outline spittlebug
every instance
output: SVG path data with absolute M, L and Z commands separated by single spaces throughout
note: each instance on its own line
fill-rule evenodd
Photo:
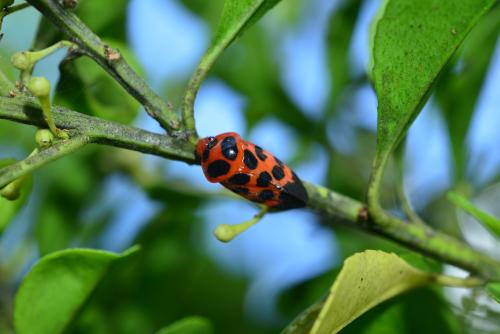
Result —
M 285 210 L 303 207 L 307 204 L 308 195 L 299 177 L 285 164 L 268 151 L 250 142 L 243 140 L 237 133 L 229 132 L 212 137 L 201 138 L 196 145 L 196 156 L 201 165 L 207 180 L 213 183 L 219 182 L 225 187 L 251 201 L 261 203 L 272 209 Z

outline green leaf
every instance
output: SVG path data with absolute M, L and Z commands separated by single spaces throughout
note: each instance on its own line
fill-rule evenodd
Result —
M 24 279 L 15 297 L 14 314 L 14 326 L 17 334 L 31 333 L 29 334 L 63 333 L 71 323 L 114 261 L 125 257 L 137 251 L 139 247 L 133 247 L 121 254 L 89 249 L 69 249 L 53 253 L 43 257 L 31 270 Z
M 423 0 L 419 1 L 407 0 L 384 0 L 372 25 L 371 38 L 371 74 L 378 101 L 377 151 L 374 166 L 374 177 L 372 182 L 375 193 L 370 197 L 378 197 L 378 190 L 384 167 L 389 155 L 418 114 L 426 100 L 437 77 L 472 28 L 483 14 L 494 4 L 496 0 Z
M 448 192 L 447 196 L 450 201 L 456 206 L 461 208 L 476 219 L 481 223 L 491 232 L 496 236 L 500 238 L 500 219 L 497 218 L 479 209 L 472 203 L 457 193 L 453 192 Z
M 342 334 L 389 334 L 412 333 L 439 334 L 445 333 L 449 334 L 456 333 L 464 333 L 463 325 L 459 319 L 454 313 L 450 306 L 438 289 L 432 288 L 421 288 L 396 297 L 385 303 L 379 305 L 354 321 L 341 331 Z
M 280 0 L 225 0 L 222 12 L 218 27 L 210 46 L 203 56 L 197 68 L 191 77 L 183 101 L 183 117 L 184 125 L 188 131 L 194 132 L 195 125 L 194 114 L 194 104 L 196 95 L 206 75 L 216 60 L 225 49 L 230 45 L 233 40 L 265 14 L 269 10 L 277 4 Z M 193 136 L 190 140 L 197 140 Z
M 180 320 L 170 325 L 159 330 L 156 334 L 210 334 L 214 333 L 213 327 L 209 320 L 205 318 L 197 316 L 191 316 Z
M 500 303 L 500 283 L 491 283 L 486 286 L 487 293 L 488 292 L 493 299 L 499 303 Z
M 226 0 L 222 12 L 218 28 L 213 39 L 212 44 L 215 47 L 224 49 L 239 35 L 246 29 L 257 21 L 269 10 L 277 4 L 281 0 Z
M 378 251 L 369 250 L 353 255 L 346 260 L 342 269 L 332 287 L 325 303 L 311 330 L 311 334 L 326 333 L 336 333 L 362 314 L 368 310 L 388 299 L 409 290 L 429 284 L 433 281 L 435 275 L 423 272 L 411 266 L 395 254 Z

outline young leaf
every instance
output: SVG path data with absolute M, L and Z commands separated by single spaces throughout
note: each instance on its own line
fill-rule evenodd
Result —
M 15 297 L 14 314 L 14 326 L 17 334 L 29 333 L 33 334 L 56 333 L 63 333 L 68 327 L 92 292 L 103 277 L 110 266 L 114 261 L 127 256 L 137 251 L 139 247 L 133 247 L 121 254 L 89 249 L 69 249 L 50 254 L 42 258 L 25 277 Z
M 495 236 L 500 237 L 500 219 L 497 218 L 479 209 L 473 204 L 465 198 L 457 193 L 453 192 L 448 192 L 447 196 L 450 201 L 455 205 L 459 207 L 465 211 L 476 219 L 492 232 Z
M 327 299 L 311 330 L 311 334 L 328 333 L 335 333 L 339 331 L 352 321 L 371 308 L 394 296 L 414 288 L 423 286 L 434 281 L 435 275 L 423 272 L 411 266 L 395 254 L 379 251 L 369 250 L 364 252 L 353 255 L 346 260 L 342 269 L 331 289 Z
M 156 334 L 210 334 L 214 333 L 213 327 L 209 320 L 205 318 L 197 316 L 192 316 L 181 319 L 170 325 L 159 330 Z
M 213 47 L 224 49 L 239 35 L 246 29 L 257 21 L 269 10 L 277 4 L 281 0 L 226 0 L 223 9 L 218 28 L 213 39 L 212 44 Z
M 496 0 L 423 0 L 419 1 L 405 0 L 386 0 L 382 4 L 373 24 L 371 34 L 371 74 L 378 101 L 377 151 L 374 165 L 373 192 L 371 198 L 377 198 L 382 171 L 389 155 L 418 114 L 426 100 L 438 75 L 480 17 L 494 4 Z
M 192 76 L 189 83 L 184 97 L 183 108 L 183 120 L 186 127 L 189 131 L 194 131 L 194 122 L 193 109 L 196 94 L 206 74 L 220 54 L 230 45 L 235 38 L 241 34 L 249 27 L 257 21 L 268 11 L 277 4 L 281 0 L 225 0 L 224 5 L 218 27 L 213 38 L 211 45 L 203 56 L 196 70 Z

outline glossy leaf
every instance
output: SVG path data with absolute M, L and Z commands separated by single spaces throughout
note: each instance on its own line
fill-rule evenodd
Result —
M 277 4 L 281 0 L 227 0 L 225 1 L 218 28 L 215 34 L 212 44 L 214 47 L 224 49 L 239 35 L 244 32 L 244 30 L 252 25 L 268 11 Z
M 497 218 L 481 210 L 468 200 L 462 196 L 457 193 L 453 192 L 449 192 L 447 195 L 448 199 L 455 205 L 459 207 L 475 218 L 497 237 L 500 237 L 500 219 Z
M 121 254 L 89 249 L 70 249 L 52 253 L 42 258 L 25 277 L 16 295 L 14 310 L 14 326 L 18 334 L 31 333 L 29 334 L 63 333 L 71 323 L 114 261 L 127 256 L 138 250 L 134 247 Z
M 331 289 L 328 297 L 312 329 L 310 334 L 327 333 L 335 333 L 339 331 L 352 321 L 368 310 L 388 299 L 411 289 L 423 286 L 432 282 L 433 275 L 419 270 L 411 266 L 395 254 L 369 250 L 364 252 L 355 254 L 346 260 L 342 269 Z
M 156 334 L 210 334 L 214 333 L 213 327 L 209 320 L 205 318 L 196 316 L 192 316 L 180 320 L 170 325 L 159 330 Z
M 377 150 L 375 164 L 376 169 L 380 168 L 418 114 L 426 100 L 437 77 L 469 32 L 479 19 L 495 2 L 494 0 L 424 0 L 420 1 L 406 0 L 386 0 L 382 4 L 372 26 L 371 37 L 371 61 L 370 70 L 378 101 Z

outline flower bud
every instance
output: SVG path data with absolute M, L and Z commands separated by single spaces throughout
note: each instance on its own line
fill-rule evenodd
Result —
M 32 63 L 28 52 L 24 51 L 22 52 L 17 52 L 13 54 L 11 58 L 11 62 L 17 69 L 22 70 L 29 70 L 32 65 Z
M 37 97 L 48 97 L 49 95 L 51 86 L 49 81 L 44 77 L 32 77 L 29 83 L 28 84 L 28 89 Z

